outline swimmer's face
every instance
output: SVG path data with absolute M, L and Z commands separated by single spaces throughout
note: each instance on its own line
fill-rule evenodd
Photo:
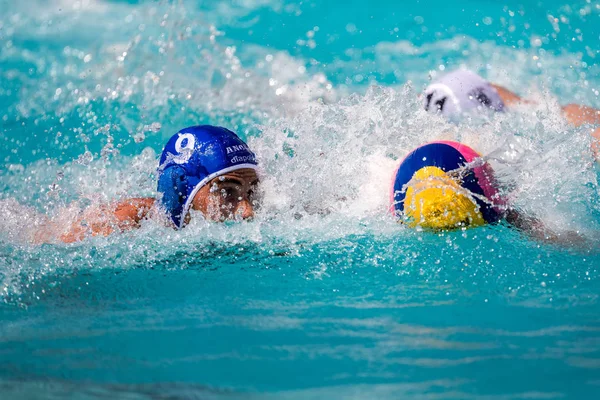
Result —
M 245 220 L 253 218 L 254 214 L 254 209 L 259 205 L 256 196 L 256 191 L 259 181 L 255 170 L 251 169 L 241 169 L 220 176 L 213 179 L 199 190 L 194 199 L 192 205 L 193 209 L 202 212 L 207 219 L 214 221 L 239 220 Z

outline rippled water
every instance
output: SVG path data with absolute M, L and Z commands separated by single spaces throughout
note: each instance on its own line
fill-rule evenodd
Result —
M 529 3 L 508 2 L 425 2 L 421 4 L 264 0 L 225 2 L 44 1 L 14 2 L 0 0 L 0 155 L 0 398 L 51 398 L 338 398 L 343 399 L 386 398 L 593 398 L 600 393 L 600 278 L 598 173 L 590 149 L 589 127 L 572 128 L 561 118 L 558 105 L 574 102 L 600 107 L 598 4 L 584 1 Z M 60 221 L 86 205 L 121 197 L 154 195 L 157 158 L 165 140 L 182 127 L 202 123 L 225 125 L 247 139 L 261 162 L 264 204 L 252 223 L 217 225 L 197 219 L 179 233 L 148 220 L 138 231 L 71 244 L 30 244 L 44 214 Z M 537 241 L 504 224 L 441 234 L 416 232 L 397 225 L 387 213 L 390 180 L 398 160 L 414 147 L 434 139 L 462 140 L 488 156 L 514 205 L 557 232 L 580 231 L 583 243 L 565 247 Z M 505 114 L 454 125 L 422 112 L 418 95 L 433 77 L 463 65 L 537 102 Z

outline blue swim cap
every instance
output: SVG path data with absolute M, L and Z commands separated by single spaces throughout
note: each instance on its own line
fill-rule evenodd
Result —
M 236 134 L 224 128 L 208 125 L 201 125 L 184 128 L 169 139 L 161 155 L 158 171 L 158 192 L 162 194 L 159 201 L 177 228 L 181 229 L 192 202 L 198 190 L 214 178 L 229 172 L 245 168 L 257 169 L 256 156 Z

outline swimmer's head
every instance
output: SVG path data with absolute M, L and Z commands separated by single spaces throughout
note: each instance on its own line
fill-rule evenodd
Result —
M 256 172 L 257 164 L 255 155 L 237 135 L 227 129 L 208 125 L 185 128 L 170 138 L 162 153 L 158 170 L 158 191 L 161 195 L 159 200 L 161 205 L 177 228 L 182 228 L 189 219 L 189 209 L 199 210 L 208 219 L 219 221 L 230 219 L 245 219 L 253 216 L 255 186 L 258 181 Z
M 408 226 L 434 230 L 449 230 L 467 227 L 473 227 L 495 222 L 501 217 L 499 211 L 492 200 L 497 198 L 497 193 L 491 182 L 491 170 L 487 164 L 471 168 L 467 165 L 480 156 L 468 147 L 455 142 L 433 142 L 420 147 L 413 151 L 402 161 L 395 175 L 392 191 L 392 206 L 395 215 Z
M 440 113 L 445 116 L 451 118 L 455 118 L 465 113 L 490 110 L 499 112 L 504 110 L 504 105 L 499 95 L 494 87 L 488 82 L 477 74 L 467 70 L 458 70 L 445 75 L 431 84 L 425 89 L 424 96 L 424 106 L 427 111 L 434 113 Z

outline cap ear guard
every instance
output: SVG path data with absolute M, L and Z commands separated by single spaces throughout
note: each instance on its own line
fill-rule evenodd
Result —
M 158 181 L 158 192 L 163 194 L 160 200 L 160 203 L 178 229 L 181 225 L 182 215 L 186 197 L 188 181 L 187 180 L 186 172 L 181 166 L 171 166 L 163 171 L 160 175 Z
M 448 116 L 461 112 L 461 106 L 454 92 L 446 85 L 439 83 L 435 83 L 428 86 L 424 94 L 425 94 L 423 106 L 426 111 L 434 113 L 439 113 L 443 115 Z

